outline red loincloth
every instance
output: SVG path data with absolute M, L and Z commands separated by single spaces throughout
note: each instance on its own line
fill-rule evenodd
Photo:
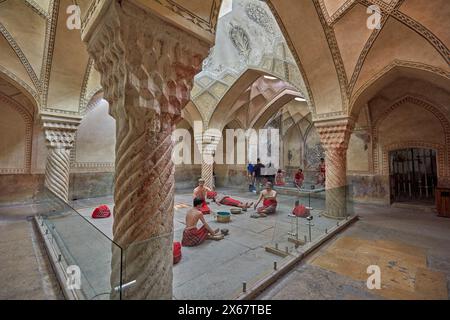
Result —
M 198 210 L 202 212 L 202 214 L 210 214 L 211 210 L 210 212 L 210 209 L 207 204 L 205 200 L 203 199 L 202 207 Z
M 96 219 L 101 218 L 107 218 L 111 216 L 111 214 L 110 210 L 107 205 L 101 205 L 95 209 L 92 214 L 92 218 Z
M 217 196 L 217 192 L 212 191 L 208 191 L 207 194 L 207 198 L 209 199 L 213 199 Z
M 225 197 L 220 203 L 224 205 L 236 207 L 240 207 L 238 206 L 242 203 L 241 202 L 237 200 L 230 197 Z
M 272 199 L 264 199 L 263 202 L 263 206 L 258 208 L 257 211 L 258 213 L 262 213 L 263 209 L 264 210 L 269 214 L 275 213 L 275 212 L 277 205 L 277 201 Z
M 187 247 L 190 246 L 196 246 L 204 242 L 208 235 L 208 231 L 205 226 L 203 226 L 199 229 L 195 228 L 185 229 L 183 233 L 182 244 L 182 245 Z

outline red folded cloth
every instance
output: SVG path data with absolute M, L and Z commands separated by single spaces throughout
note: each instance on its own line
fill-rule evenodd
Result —
M 92 218 L 96 219 L 101 218 L 107 218 L 111 216 L 111 214 L 110 210 L 107 205 L 101 205 L 95 209 L 92 214 Z
M 298 217 L 304 217 L 304 218 L 309 216 L 310 214 L 309 210 L 303 205 L 297 205 L 293 210 L 293 214 Z
M 208 199 L 212 199 L 216 197 L 217 196 L 217 192 L 213 191 L 208 191 L 207 193 L 207 197 Z
M 190 247 L 199 245 L 200 244 L 205 241 L 209 233 L 205 226 L 204 225 L 200 228 L 198 230 L 195 226 L 195 228 L 190 228 L 184 229 L 182 241 L 182 245 L 186 247 Z
M 173 245 L 173 264 L 177 264 L 181 259 L 182 255 L 181 250 L 181 243 L 179 242 L 174 242 Z
M 210 209 L 205 200 L 203 200 L 202 206 L 199 210 L 204 214 L 210 214 L 211 210 L 210 212 Z

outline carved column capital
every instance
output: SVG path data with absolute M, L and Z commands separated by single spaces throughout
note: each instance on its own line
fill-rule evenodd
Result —
M 201 69 L 203 59 L 208 55 L 209 45 L 195 37 L 169 24 L 128 1 L 124 1 L 120 4 L 116 1 L 108 1 L 104 5 L 102 16 L 98 20 L 96 32 L 84 40 L 87 44 L 89 53 L 95 62 L 95 66 L 101 75 L 101 83 L 104 90 L 104 97 L 109 102 L 111 115 L 116 118 L 120 116 L 141 118 L 144 112 L 147 117 L 151 112 L 156 120 L 164 113 L 172 116 L 172 121 L 176 121 L 179 117 L 182 109 L 189 100 L 194 77 Z
M 354 127 L 354 120 L 351 118 L 344 118 L 342 119 L 329 120 L 317 122 L 316 121 L 315 126 L 320 137 L 322 143 L 325 150 L 341 150 L 346 151 L 348 147 L 348 143 L 350 138 L 351 133 Z
M 68 201 L 69 187 L 70 159 L 70 151 L 74 143 L 76 131 L 81 120 L 81 118 L 69 117 L 52 114 L 41 114 L 41 121 L 44 129 L 48 150 L 48 155 L 46 164 L 45 181 L 45 186 L 64 201 Z
M 207 156 L 214 155 L 216 151 L 222 137 L 220 132 L 212 132 L 206 131 L 199 135 L 195 135 L 194 137 L 195 141 L 202 153 L 202 156 Z
M 81 121 L 81 118 L 72 118 L 54 115 L 46 114 L 41 114 L 41 120 L 45 135 L 47 146 L 51 148 L 60 148 L 71 149 L 74 143 L 76 131 Z

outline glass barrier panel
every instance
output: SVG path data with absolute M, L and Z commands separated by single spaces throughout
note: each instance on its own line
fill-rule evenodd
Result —
M 120 285 L 120 264 L 118 269 L 112 269 L 111 265 L 113 253 L 121 257 L 121 248 L 89 221 L 65 202 L 47 190 L 38 195 L 36 210 L 40 227 L 53 252 L 62 271 L 66 278 L 66 289 L 75 291 L 79 299 L 120 299 L 120 294 L 115 296 L 114 292 Z
M 145 240 L 134 242 L 123 249 L 121 260 L 119 255 L 113 257 L 113 266 L 121 264 L 122 292 L 122 299 L 127 300 L 149 300 L 172 299 L 172 292 L 171 292 L 173 277 L 172 273 L 173 257 L 172 253 L 173 243 L 173 234 L 170 233 Z

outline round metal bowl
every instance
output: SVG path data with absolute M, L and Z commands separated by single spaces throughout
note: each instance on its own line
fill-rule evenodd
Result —
M 224 223 L 230 222 L 231 218 L 231 214 L 228 212 L 218 212 L 216 218 L 217 216 L 217 222 Z
M 240 214 L 242 213 L 242 209 L 240 208 L 231 208 L 230 211 L 232 214 Z

